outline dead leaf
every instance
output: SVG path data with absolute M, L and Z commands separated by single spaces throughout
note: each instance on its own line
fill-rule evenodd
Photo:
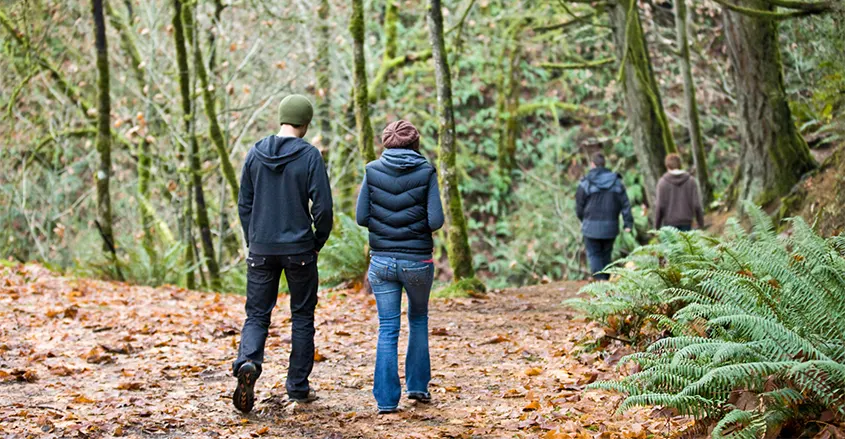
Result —
M 116 389 L 120 390 L 124 390 L 135 391 L 140 390 L 144 387 L 142 382 L 123 382 L 116 387 Z
M 326 357 L 320 353 L 317 349 L 315 349 L 314 356 L 314 361 L 317 362 L 321 362 L 326 360 Z
M 535 400 L 534 400 L 521 409 L 524 411 L 532 411 L 540 409 L 540 405 L 539 401 Z
M 87 397 L 88 396 L 82 395 L 80 395 L 73 399 L 73 402 L 80 404 L 88 404 L 95 403 L 96 401 Z
M 533 367 L 525 370 L 524 373 L 527 376 L 535 376 L 539 375 L 543 372 L 541 368 L 537 367 Z
M 448 336 L 449 334 L 446 328 L 433 328 L 431 332 L 431 335 L 436 336 Z
M 501 335 L 497 335 L 497 336 L 482 343 L 480 345 L 496 344 L 510 341 L 510 339 Z

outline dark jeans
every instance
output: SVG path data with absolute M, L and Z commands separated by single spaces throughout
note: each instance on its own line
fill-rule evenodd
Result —
M 608 280 L 610 275 L 598 273 L 603 270 L 611 263 L 613 247 L 615 239 L 595 239 L 585 237 L 584 240 L 586 248 L 587 256 L 593 278 L 597 280 Z
M 687 232 L 692 230 L 691 224 L 685 224 L 681 225 L 669 225 L 667 226 L 673 227 L 682 232 Z
M 235 375 L 240 366 L 247 361 L 254 362 L 260 375 L 263 361 L 265 344 L 271 319 L 271 314 L 276 303 L 281 275 L 284 270 L 289 289 L 292 331 L 292 342 L 286 386 L 287 394 L 294 397 L 306 397 L 310 389 L 308 379 L 313 367 L 314 359 L 314 314 L 317 303 L 318 276 L 316 252 L 295 255 L 274 255 L 266 256 L 250 254 L 248 258 L 246 314 L 247 316 L 242 331 L 238 357 L 233 366 Z

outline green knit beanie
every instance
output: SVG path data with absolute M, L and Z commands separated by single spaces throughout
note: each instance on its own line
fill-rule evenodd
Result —
M 279 112 L 280 124 L 287 124 L 295 126 L 302 126 L 310 123 L 313 116 L 313 107 L 309 99 L 303 95 L 294 94 L 286 97 L 282 100 L 279 106 Z

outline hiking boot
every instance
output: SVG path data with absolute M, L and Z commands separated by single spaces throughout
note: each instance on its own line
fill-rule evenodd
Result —
M 256 365 L 251 362 L 245 362 L 238 370 L 237 376 L 238 384 L 233 396 L 233 402 L 236 408 L 242 412 L 247 413 L 251 411 L 254 405 L 254 386 L 258 376 Z
M 379 415 L 383 415 L 394 414 L 399 412 L 399 409 L 397 408 L 393 408 L 391 409 L 379 409 L 378 412 Z
M 305 403 L 305 404 L 313 402 L 319 398 L 313 389 L 308 391 L 307 395 L 301 396 L 288 394 L 289 401 L 300 403 Z
M 431 403 L 431 394 L 428 392 L 420 392 L 416 391 L 414 392 L 408 392 L 407 395 L 408 399 L 418 401 L 418 402 L 427 404 Z

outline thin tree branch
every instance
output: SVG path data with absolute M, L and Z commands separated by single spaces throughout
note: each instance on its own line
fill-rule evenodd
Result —
M 587 61 L 579 63 L 541 63 L 540 67 L 549 69 L 564 70 L 591 69 L 601 67 L 615 62 L 615 58 L 607 58 L 591 61 Z

